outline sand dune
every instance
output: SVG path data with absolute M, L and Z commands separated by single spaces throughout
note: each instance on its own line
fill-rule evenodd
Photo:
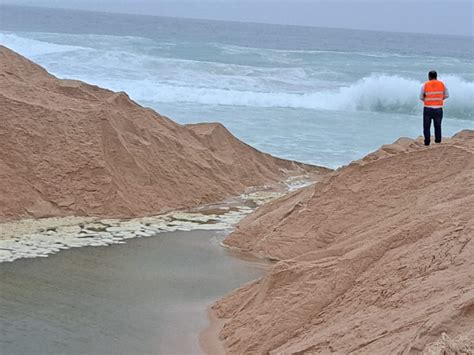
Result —
M 116 217 L 142 216 L 219 200 L 245 191 L 249 187 L 277 183 L 294 174 L 325 175 L 319 183 L 297 191 L 263 206 L 242 221 L 225 243 L 260 257 L 277 261 L 264 278 L 244 286 L 216 303 L 213 308 L 218 317 L 227 320 L 219 336 L 229 354 L 274 354 L 349 353 L 372 354 L 399 353 L 473 353 L 474 346 L 474 131 L 463 131 L 442 144 L 426 148 L 418 141 L 404 138 L 330 174 L 329 170 L 278 159 L 262 153 L 239 141 L 218 123 L 182 126 L 130 100 L 125 93 L 117 93 L 76 81 L 57 79 L 38 66 L 6 48 L 0 47 L 0 220 L 64 215 Z
M 178 124 L 152 110 L 139 106 L 124 93 L 117 93 L 78 81 L 57 79 L 42 68 L 8 49 L 0 46 L 0 219 L 72 215 L 87 215 L 117 217 L 128 217 L 152 214 L 167 210 L 198 205 L 242 193 L 248 187 L 274 183 L 292 174 L 323 173 L 329 171 L 280 159 L 264 154 L 237 140 L 221 125 L 216 123 L 184 126 Z
M 229 354 L 321 354 L 332 353 L 385 354 L 392 353 L 415 354 L 424 352 L 428 354 L 472 354 L 474 350 L 474 183 L 474 131 L 463 131 L 439 145 L 424 147 L 420 141 L 403 138 L 327 176 L 319 183 L 265 205 L 244 219 L 225 243 L 261 257 L 279 260 L 264 278 L 241 288 L 216 303 L 213 307 L 218 317 L 228 319 L 219 335 Z

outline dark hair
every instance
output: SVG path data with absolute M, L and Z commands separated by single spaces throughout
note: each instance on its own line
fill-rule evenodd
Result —
M 429 80 L 436 80 L 437 78 L 437 72 L 433 70 L 429 72 L 428 75 Z

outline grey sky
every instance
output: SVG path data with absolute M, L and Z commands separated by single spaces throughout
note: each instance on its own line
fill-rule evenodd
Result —
M 332 0 L 280 1 L 264 0 L 248 1 L 226 0 L 205 1 L 195 0 L 182 1 L 148 0 L 11 0 L 0 0 L 0 4 L 10 4 L 68 8 L 113 12 L 134 13 L 178 17 L 272 23 L 377 30 L 383 30 L 399 32 L 411 32 L 443 34 L 473 35 L 473 0 L 387 0 Z

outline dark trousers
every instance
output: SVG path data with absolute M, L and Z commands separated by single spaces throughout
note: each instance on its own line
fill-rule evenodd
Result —
M 431 121 L 433 120 L 434 124 L 435 138 L 435 143 L 441 143 L 442 136 L 441 129 L 441 124 L 443 116 L 443 108 L 436 108 L 424 107 L 423 116 L 423 129 L 425 146 L 430 144 L 431 128 Z

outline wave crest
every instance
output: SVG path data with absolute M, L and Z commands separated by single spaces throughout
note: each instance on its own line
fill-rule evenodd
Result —
M 350 110 L 384 112 L 393 112 L 406 113 L 410 114 L 419 112 L 421 105 L 419 98 L 422 83 L 417 81 L 396 76 L 378 75 L 373 75 L 363 79 L 348 87 L 341 88 L 338 93 L 326 97 L 329 108 Z M 474 83 L 465 81 L 457 76 L 447 76 L 442 79 L 446 84 L 450 93 L 450 97 L 446 102 L 446 107 L 450 116 L 469 119 L 474 118 L 474 108 L 472 103 L 474 96 Z
M 331 86 L 338 85 L 342 73 L 309 72 L 301 67 L 288 67 L 282 68 L 249 66 L 150 56 L 132 52 L 118 52 L 114 50 L 97 51 L 92 48 L 79 46 L 53 43 L 27 38 L 4 32 L 0 34 L 1 43 L 28 57 L 51 56 L 53 63 L 70 60 L 72 64 L 68 68 L 79 62 L 88 64 L 87 72 L 67 72 L 68 76 L 94 83 L 115 90 L 128 92 L 131 97 L 138 101 L 169 102 L 186 102 L 199 104 L 266 107 L 283 107 L 309 109 L 351 111 L 392 112 L 407 114 L 419 114 L 422 105 L 418 98 L 422 83 L 416 80 L 385 74 L 373 74 L 340 89 L 328 89 L 328 82 Z M 446 114 L 450 117 L 474 120 L 474 83 L 453 75 L 448 75 L 443 78 L 451 94 L 446 103 Z M 64 76 L 62 72 L 58 72 L 43 58 L 42 64 L 56 75 Z M 104 43 L 104 36 L 98 34 L 94 39 Z M 160 78 L 158 80 L 141 80 L 144 76 Z M 63 54 L 74 51 L 74 56 Z M 131 41 L 135 43 L 136 38 L 126 38 Z M 242 49 L 230 46 L 231 50 Z M 101 63 L 108 63 L 104 68 Z
M 136 100 L 160 102 L 184 102 L 214 105 L 226 105 L 268 107 L 280 107 L 348 111 L 394 112 L 406 114 L 419 114 L 422 104 L 419 100 L 419 94 L 422 83 L 418 81 L 395 76 L 381 75 L 371 75 L 347 87 L 343 87 L 336 91 L 327 91 L 306 93 L 263 92 L 243 91 L 162 84 L 150 81 L 129 83 L 124 88 L 122 83 L 105 83 L 117 90 L 125 90 Z M 446 108 L 448 116 L 463 119 L 474 119 L 474 83 L 465 81 L 457 76 L 447 76 L 443 78 L 450 92 L 450 97 L 446 102 Z

